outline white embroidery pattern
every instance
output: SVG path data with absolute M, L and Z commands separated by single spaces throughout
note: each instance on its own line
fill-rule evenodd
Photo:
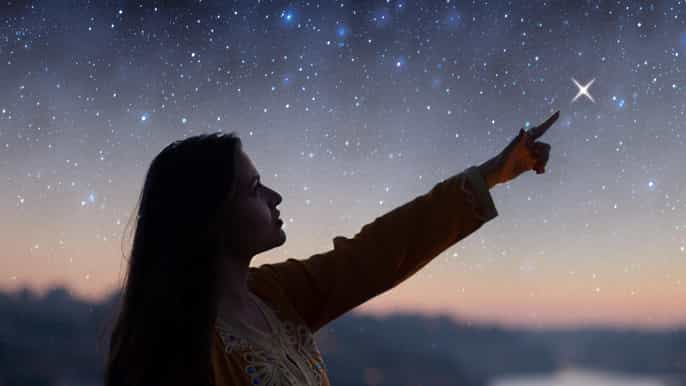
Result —
M 233 330 L 231 326 L 218 319 L 217 329 L 224 343 L 226 352 L 244 351 L 242 356 L 246 363 L 245 372 L 252 385 L 276 386 L 295 385 L 320 386 L 323 379 L 322 371 L 326 368 L 313 336 L 307 327 L 301 324 L 296 325 L 288 320 L 275 323 L 271 326 L 276 329 L 273 338 L 267 343 L 246 335 L 242 336 Z
M 320 351 L 319 351 L 313 336 L 309 329 L 304 324 L 298 324 L 295 328 L 291 322 L 288 321 L 284 323 L 287 332 L 286 336 L 290 337 L 294 335 L 297 337 L 297 341 L 295 345 L 297 351 L 306 358 L 312 358 L 314 363 L 311 364 L 316 371 L 324 367 L 324 363 Z M 292 334 L 289 330 L 292 330 L 295 329 L 296 333 Z
M 247 349 L 251 347 L 249 341 L 241 336 L 232 333 L 227 327 L 223 326 L 217 326 L 225 348 L 225 352 L 230 353 Z
M 307 362 L 308 369 L 303 371 L 314 374 L 314 380 L 316 385 L 320 385 L 322 381 L 322 370 L 326 369 L 321 354 L 318 349 L 312 333 L 305 325 L 301 324 L 294 325 L 291 321 L 285 321 L 283 325 L 285 332 L 284 336 L 287 340 L 287 346 L 295 349 L 296 353 Z

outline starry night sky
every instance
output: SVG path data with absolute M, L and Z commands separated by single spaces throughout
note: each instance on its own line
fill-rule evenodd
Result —
M 661 326 L 686 325 L 686 240 L 685 111 L 686 5 L 684 1 L 444 1 L 243 1 L 146 2 L 124 1 L 5 1 L 0 7 L 0 178 L 3 188 L 0 197 L 0 287 L 7 289 L 29 286 L 41 290 L 62 283 L 77 295 L 95 300 L 113 289 L 124 274 L 129 244 L 126 230 L 151 159 L 170 141 L 213 131 L 238 132 L 264 183 L 282 194 L 281 212 L 288 240 L 284 245 L 254 258 L 252 265 L 308 256 L 331 249 L 334 235 L 353 236 L 365 223 L 425 192 L 439 181 L 496 155 L 521 128 L 537 124 L 559 109 L 561 119 L 540 139 L 553 145 L 546 174 L 527 173 L 491 190 L 499 216 L 448 250 L 403 284 L 361 306 L 358 310 L 379 314 L 403 310 L 446 313 L 464 319 L 531 326 L 594 324 Z M 589 97 L 579 94 L 573 79 L 588 88 Z

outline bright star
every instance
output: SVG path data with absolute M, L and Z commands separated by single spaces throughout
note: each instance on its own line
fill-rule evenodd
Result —
M 347 33 L 347 28 L 343 25 L 341 25 L 337 27 L 336 33 L 339 38 L 342 38 L 346 37 Z
M 281 11 L 280 17 L 284 25 L 289 26 L 296 24 L 296 20 L 297 16 L 296 12 L 292 9 L 285 9 Z
M 573 103 L 579 96 L 584 95 L 590 99 L 594 104 L 595 102 L 591 95 L 589 94 L 588 89 L 591 85 L 594 82 L 595 78 L 593 79 L 588 83 L 584 86 L 581 86 L 573 77 L 572 80 L 579 89 L 579 91 L 576 96 L 572 99 Z

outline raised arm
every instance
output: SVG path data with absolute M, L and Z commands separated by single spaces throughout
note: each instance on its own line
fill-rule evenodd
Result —
M 540 127 L 554 123 L 555 116 L 527 133 L 523 131 L 497 156 L 478 166 L 473 166 L 436 184 L 431 190 L 365 224 L 352 238 L 337 236 L 333 238 L 333 249 L 302 259 L 291 258 L 276 264 L 264 264 L 255 270 L 255 274 L 267 276 L 278 284 L 297 312 L 314 333 L 324 325 L 372 298 L 396 286 L 414 274 L 442 252 L 475 231 L 498 214 L 489 191 L 490 187 L 515 177 L 525 169 L 543 172 L 550 146 L 539 142 L 534 143 L 532 137 L 542 135 L 545 130 Z

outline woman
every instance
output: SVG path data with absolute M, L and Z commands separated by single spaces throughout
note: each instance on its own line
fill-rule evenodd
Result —
M 353 238 L 333 237 L 333 249 L 302 260 L 290 258 L 283 262 L 252 267 L 248 265 L 255 255 L 283 244 L 286 240 L 277 208 L 283 197 L 260 182 L 257 171 L 235 135 L 205 134 L 172 143 L 158 154 L 149 167 L 138 205 L 137 223 L 118 316 L 110 339 L 105 378 L 105 386 L 200 385 L 329 385 L 325 365 L 313 338 L 314 332 L 343 314 L 404 281 L 445 250 L 498 215 L 488 190 L 531 169 L 543 174 L 551 146 L 537 140 L 559 117 L 558 111 L 541 125 L 520 133 L 496 157 L 437 183 L 428 193 L 419 196 L 364 225 Z

